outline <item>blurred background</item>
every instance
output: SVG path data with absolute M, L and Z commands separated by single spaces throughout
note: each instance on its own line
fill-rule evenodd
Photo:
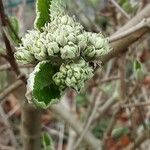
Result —
M 77 95 L 72 91 L 67 92 L 62 101 L 66 108 L 74 114 L 78 120 L 79 120 L 86 126 L 92 113 L 94 108 L 96 107 L 96 112 L 93 120 L 89 127 L 89 129 L 94 135 L 96 137 L 104 142 L 104 146 L 106 150 L 121 150 L 135 142 L 136 137 L 150 127 L 150 48 L 150 37 L 148 33 L 137 42 L 133 44 L 128 48 L 130 50 L 122 57 L 113 59 L 104 65 L 102 69 L 98 69 L 93 79 L 87 83 L 85 89 L 83 89 L 81 93 Z M 69 14 L 74 16 L 84 27 L 86 31 L 95 32 L 95 33 L 102 32 L 107 38 L 120 28 L 146 6 L 149 2 L 149 0 L 74 0 L 68 0 L 67 6 L 67 10 Z M 6 61 L 6 60 L 0 57 L 0 98 L 1 102 L 0 109 L 0 150 L 22 150 L 22 143 L 20 133 L 20 119 L 21 115 L 20 104 L 20 99 L 25 99 L 25 87 L 21 84 L 18 89 L 13 90 L 7 97 L 3 97 L 3 91 L 11 86 L 17 80 Z M 29 30 L 34 28 L 35 10 L 35 0 L 3 0 L 5 10 L 11 21 L 16 19 L 19 21 L 15 25 L 17 26 L 19 35 L 21 37 Z M 54 143 L 55 149 L 62 150 L 71 150 L 68 139 L 73 138 L 73 144 L 75 143 L 77 136 L 75 132 L 73 137 L 71 135 L 72 131 L 70 127 L 58 116 L 49 110 L 43 111 L 42 120 L 43 131 L 45 131 L 51 135 Z M 143 144 L 137 147 L 141 150 L 150 150 L 150 142 L 147 138 L 143 138 Z M 32 66 L 20 66 L 22 72 L 28 75 L 33 70 Z M 77 150 L 88 150 L 88 147 L 82 141 Z M 124 100 L 125 98 L 127 101 L 118 112 L 116 112 L 119 103 Z M 0 42 L 0 52 L 3 52 L 4 46 L 2 39 Z M 138 107 L 134 106 L 134 103 L 143 104 Z M 129 107 L 130 103 L 133 104 L 133 107 Z M 110 121 L 115 121 L 112 125 Z M 98 100 L 98 106 L 96 106 Z

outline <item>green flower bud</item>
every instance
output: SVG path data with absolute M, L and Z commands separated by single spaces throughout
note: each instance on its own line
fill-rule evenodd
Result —
M 87 48 L 83 49 L 82 54 L 83 57 L 86 58 L 94 58 L 101 57 L 103 55 L 108 53 L 110 49 L 109 48 L 108 41 L 100 34 L 92 33 L 89 32 L 85 33 L 85 34 L 88 39 L 87 44 L 88 45 Z
M 95 47 L 94 46 L 90 46 L 86 48 L 83 52 L 83 54 L 85 57 L 92 58 L 95 56 Z
M 61 49 L 60 50 L 61 54 L 61 58 L 64 59 L 70 59 L 77 58 L 80 54 L 78 47 L 74 44 L 72 43 L 68 43 L 70 44 L 65 46 Z
M 78 91 L 80 91 L 80 90 L 84 85 L 86 80 L 90 79 L 93 75 L 93 69 L 90 67 L 89 66 L 87 62 L 84 61 L 86 60 L 81 59 L 81 60 L 73 62 L 71 62 L 67 64 L 62 64 L 62 66 L 60 68 L 59 72 L 54 75 L 53 78 L 54 81 L 59 87 L 62 86 L 66 88 L 68 88 L 66 87 L 72 88 Z M 57 81 L 60 80 L 61 77 L 61 83 Z M 61 88 L 60 90 L 62 90 Z
M 75 71 L 74 76 L 76 79 L 77 80 L 78 80 L 82 77 L 81 76 L 77 71 L 76 73 Z
M 64 46 L 67 44 L 67 40 L 65 36 L 60 34 L 61 35 L 57 35 L 56 40 L 56 41 L 59 45 Z
M 71 77 L 73 74 L 72 70 L 67 70 L 67 76 Z
M 58 54 L 60 50 L 58 44 L 55 42 L 51 42 L 53 43 L 49 43 L 47 46 L 47 51 L 49 56 L 53 56 L 54 54 Z
M 66 15 L 61 18 L 61 22 L 62 24 L 67 25 L 68 21 L 68 16 Z
M 69 34 L 74 32 L 74 28 L 69 25 L 66 25 L 61 27 L 64 28 Z
M 26 50 L 19 50 L 15 53 L 14 57 L 15 55 L 16 60 L 20 63 L 26 64 L 33 63 L 36 61 L 33 54 Z
M 88 39 L 86 35 L 87 34 L 81 34 L 77 36 L 77 38 L 80 49 L 85 49 L 86 48 L 88 43 Z
M 103 38 L 99 37 L 96 41 L 95 44 L 95 48 L 98 49 L 103 48 L 101 47 L 105 46 L 106 41 L 105 43 L 106 40 Z
M 64 25 L 71 25 L 75 24 L 74 20 L 70 17 L 67 15 L 63 16 L 61 19 L 61 23 Z
M 69 42 L 77 43 L 76 42 L 76 38 L 74 34 L 72 33 L 70 34 L 69 34 L 68 38 L 67 38 Z
M 66 86 L 71 87 L 72 86 L 72 82 L 70 78 L 68 76 L 65 80 L 65 82 Z

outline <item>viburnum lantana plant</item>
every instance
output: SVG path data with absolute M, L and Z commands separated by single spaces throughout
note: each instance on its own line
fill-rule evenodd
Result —
M 66 3 L 64 0 L 37 0 L 37 17 L 35 21 L 35 28 L 27 33 L 22 39 L 22 43 L 17 49 L 15 56 L 16 60 L 20 63 L 27 64 L 37 64 L 33 71 L 30 75 L 28 81 L 27 89 L 32 93 L 32 102 L 38 106 L 44 108 L 46 108 L 55 103 L 59 102 L 61 97 L 65 92 L 67 88 L 71 88 L 79 92 L 84 86 L 86 81 L 92 78 L 94 73 L 94 68 L 90 64 L 91 61 L 95 61 L 97 57 L 101 58 L 100 57 L 108 53 L 110 49 L 109 46 L 108 41 L 101 33 L 95 34 L 97 33 L 86 32 L 81 24 L 76 21 L 74 17 L 70 17 L 65 11 L 65 7 Z

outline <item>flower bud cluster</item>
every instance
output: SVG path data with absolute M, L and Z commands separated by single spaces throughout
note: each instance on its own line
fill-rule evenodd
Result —
M 22 37 L 22 43 L 15 54 L 16 57 L 19 62 L 28 63 L 34 63 L 32 62 L 36 60 L 39 61 L 48 60 L 51 58 L 49 57 L 57 56 L 64 60 L 69 59 L 75 59 L 79 57 L 80 55 L 80 48 L 78 45 L 78 41 L 77 36 L 81 34 L 83 32 L 83 28 L 80 24 L 75 22 L 75 20 L 67 15 L 64 15 L 66 16 L 55 18 L 52 22 L 47 24 L 43 29 L 44 32 L 40 33 L 38 30 L 29 31 L 23 39 Z M 31 56 L 27 58 L 24 56 L 20 57 L 20 52 L 25 53 L 23 52 L 27 52 L 28 50 L 28 55 L 30 55 Z M 30 59 L 33 58 L 34 56 L 34 59 Z
M 59 86 L 62 91 L 68 87 L 76 89 L 78 91 L 83 87 L 86 80 L 90 79 L 93 75 L 93 70 L 85 60 L 90 60 L 94 61 L 97 57 L 99 58 L 103 55 L 109 52 L 109 48 L 107 39 L 106 39 L 100 34 L 92 33 L 84 31 L 82 25 L 76 22 L 74 18 L 72 18 L 67 15 L 61 15 L 52 19 L 52 21 L 43 27 L 43 33 L 37 30 L 29 31 L 22 40 L 22 44 L 17 49 L 15 56 L 18 62 L 25 64 L 31 63 L 35 63 L 47 60 L 49 61 L 53 58 L 56 58 L 62 61 L 63 59 L 63 63 L 60 67 L 60 71 L 53 76 L 54 83 Z
M 88 79 L 92 78 L 93 74 L 93 70 L 84 59 L 81 59 L 76 62 L 71 62 L 67 64 L 62 64 L 60 68 L 59 72 L 57 72 L 53 77 L 53 81 L 54 79 L 55 84 L 59 86 L 61 91 L 65 90 L 67 87 L 75 89 L 76 91 L 80 91 L 82 87 L 83 89 L 85 82 L 85 81 L 90 80 Z
M 79 38 L 81 42 L 79 43 L 81 48 L 82 47 L 83 47 L 82 54 L 83 57 L 88 59 L 93 58 L 93 59 L 95 58 L 99 58 L 104 55 L 108 53 L 110 50 L 110 48 L 108 44 L 108 40 L 106 38 L 105 39 L 101 33 L 98 34 L 89 32 L 85 32 L 83 35 L 79 36 Z

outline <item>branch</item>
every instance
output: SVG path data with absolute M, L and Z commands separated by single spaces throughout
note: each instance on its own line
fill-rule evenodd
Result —
M 83 138 L 89 129 L 91 125 L 91 124 L 93 121 L 96 114 L 98 110 L 98 108 L 101 102 L 100 100 L 102 96 L 102 93 L 100 92 L 97 97 L 95 101 L 95 103 L 92 111 L 90 116 L 86 122 L 84 128 L 84 129 L 78 139 L 76 143 L 75 142 L 74 150 L 77 149 Z
M 30 105 L 26 103 L 22 104 L 22 128 L 23 146 L 23 150 L 41 150 L 41 113 L 39 109 L 36 109 L 34 108 Z M 7 60 L 10 64 L 11 67 L 17 76 L 20 76 L 21 74 L 20 70 L 17 63 L 16 62 L 14 56 L 14 52 L 12 48 L 9 40 L 7 36 L 3 30 L 3 27 L 7 27 L 8 24 L 6 14 L 5 16 L 4 8 L 2 0 L 0 0 L 0 17 L 2 25 L 2 34 L 4 41 L 6 49 L 7 59 Z M 20 79 L 22 80 L 25 85 L 26 83 L 26 77 L 24 76 L 23 75 Z
M 79 136 L 80 136 L 83 130 L 82 124 L 75 119 L 75 117 L 68 112 L 63 106 L 64 105 L 59 104 L 51 106 L 51 110 L 58 114 L 61 118 L 65 120 L 76 132 Z M 95 138 L 90 132 L 88 132 L 84 135 L 83 139 L 92 149 L 93 150 L 101 150 L 102 145 L 101 145 L 100 141 Z
M 111 41 L 110 46 L 112 49 L 109 53 L 103 56 L 102 58 L 97 58 L 98 60 L 100 59 L 102 62 L 104 64 L 110 60 L 111 59 L 115 57 L 120 56 L 118 55 L 126 51 L 127 46 L 128 47 L 136 41 L 142 36 L 146 33 L 149 32 L 149 28 L 145 27 L 143 28 L 142 28 L 135 32 L 123 38 L 118 40 L 119 41 L 112 42 Z M 140 12 L 132 19 L 115 33 L 112 35 L 114 36 L 121 33 L 122 32 L 127 30 L 137 25 L 144 18 L 146 19 L 150 17 L 150 4 L 149 4 Z
M 23 145 L 23 147 L 24 145 L 23 150 L 41 150 L 41 113 L 40 109 L 36 108 L 26 103 L 25 102 L 22 106 L 22 131 Z
M 120 5 L 114 0 L 110 0 L 113 5 L 124 15 L 127 19 L 130 19 L 130 17 Z
M 141 102 L 133 104 L 129 103 L 131 104 L 126 104 L 122 105 L 122 108 L 128 108 L 137 107 L 146 106 L 150 106 L 150 102 Z
M 146 139 L 150 138 L 150 130 L 146 130 L 144 131 L 136 138 L 135 143 L 130 145 L 126 148 L 122 149 L 125 150 L 134 150 L 138 148 Z
M 23 82 L 21 80 L 17 80 L 17 81 L 12 84 L 12 85 L 7 88 L 1 93 L 0 94 L 0 101 L 2 101 L 5 97 L 18 88 L 22 85 L 23 85 Z
M 150 18 L 146 19 L 143 19 L 141 22 L 134 26 L 125 31 L 119 33 L 115 35 L 113 35 L 110 37 L 108 39 L 109 42 L 114 42 L 126 37 L 132 34 L 134 34 L 134 32 L 138 31 L 144 28 L 150 28 Z
M 10 65 L 11 64 L 5 64 L 0 66 L 0 71 L 12 70 L 12 69 Z M 35 66 L 31 65 L 18 65 L 19 68 L 33 68 Z
M 16 62 L 14 57 L 14 53 L 9 40 L 6 35 L 2 28 L 2 34 L 6 49 L 7 59 L 16 75 L 19 76 L 21 73 Z M 5 27 L 7 26 L 7 18 L 5 13 L 3 4 L 2 0 L 0 0 L 0 17 L 2 25 L 2 27 Z M 26 80 L 24 75 L 22 78 L 21 78 L 24 83 L 26 83 Z

